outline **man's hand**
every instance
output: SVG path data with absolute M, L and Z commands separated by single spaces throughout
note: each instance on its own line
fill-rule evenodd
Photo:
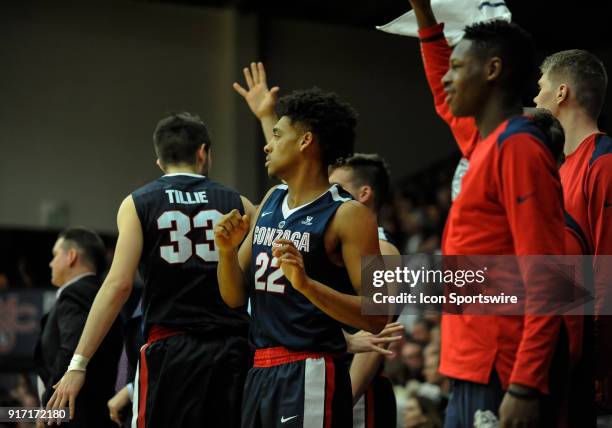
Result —
M 250 220 L 248 215 L 242 215 L 236 208 L 229 213 L 223 216 L 216 225 L 214 229 L 215 241 L 216 247 L 221 251 L 231 251 L 237 249 L 249 230 Z
M 383 330 L 376 335 L 362 330 L 354 334 L 355 335 L 346 334 L 345 338 L 347 345 L 347 352 L 352 353 L 376 352 L 381 354 L 390 356 L 394 354 L 394 352 L 388 349 L 389 345 L 402 339 L 401 333 L 405 330 L 402 324 L 396 322 L 387 324 Z
M 233 83 L 233 87 L 246 101 L 249 107 L 256 117 L 261 120 L 263 117 L 275 115 L 275 107 L 279 91 L 279 87 L 275 87 L 268 89 L 265 69 L 262 63 L 251 63 L 250 68 L 246 67 L 243 70 L 248 91 L 237 83 Z
M 536 397 L 528 399 L 517 398 L 506 392 L 499 409 L 500 423 L 500 428 L 525 428 L 538 427 L 539 410 L 540 400 Z M 523 387 L 519 385 L 511 385 L 512 388 L 519 389 L 521 393 L 532 393 L 535 391 L 530 388 Z
M 280 239 L 273 242 L 272 256 L 278 259 L 278 263 L 283 272 L 284 276 L 289 280 L 294 288 L 299 291 L 306 285 L 308 279 L 304 269 L 304 263 L 302 254 L 298 251 L 293 242 L 289 240 Z
M 107 404 L 110 412 L 110 419 L 114 422 L 121 426 L 124 418 L 123 409 L 131 403 L 128 389 L 125 387 L 119 391 L 109 400 Z
M 70 420 L 74 419 L 75 411 L 75 400 L 85 381 L 85 372 L 78 370 L 71 370 L 66 372 L 62 378 L 57 384 L 53 386 L 55 390 L 46 407 L 46 410 L 58 410 L 66 407 L 67 403 L 69 406 Z M 48 425 L 56 424 L 58 425 L 62 424 L 60 420 L 49 420 Z

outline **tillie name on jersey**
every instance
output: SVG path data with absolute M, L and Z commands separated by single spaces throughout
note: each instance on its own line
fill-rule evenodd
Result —
M 206 191 L 192 192 L 188 192 L 172 189 L 165 190 L 168 197 L 169 203 L 174 204 L 195 204 L 208 203 Z
M 309 252 L 310 244 L 310 232 L 298 232 L 300 231 L 293 232 L 287 229 L 280 229 L 262 226 L 256 226 L 254 231 L 253 240 L 253 244 L 260 245 L 269 246 L 271 247 L 273 242 L 279 239 L 291 240 L 299 251 Z

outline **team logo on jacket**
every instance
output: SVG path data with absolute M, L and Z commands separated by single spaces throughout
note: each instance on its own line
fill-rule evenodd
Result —
M 280 229 L 284 228 L 285 224 L 285 221 L 281 221 L 280 223 L 279 221 L 278 228 Z

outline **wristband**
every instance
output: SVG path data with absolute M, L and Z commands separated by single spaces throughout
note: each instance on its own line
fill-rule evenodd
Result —
M 75 370 L 77 371 L 81 371 L 85 372 L 86 371 L 86 367 L 90 359 L 78 354 L 74 354 L 72 358 L 68 367 L 67 371 Z
M 509 388 L 508 388 L 507 392 L 512 396 L 515 398 L 522 400 L 533 400 L 539 398 L 539 394 L 536 392 L 523 392 L 515 391 Z

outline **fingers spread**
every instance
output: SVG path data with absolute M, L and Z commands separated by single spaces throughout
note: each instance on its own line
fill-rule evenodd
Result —
M 245 89 L 239 84 L 235 82 L 232 85 L 235 91 L 242 96 L 245 97 L 247 96 L 247 90 Z
M 243 70 L 243 72 L 247 86 L 250 90 L 254 85 L 254 83 L 249 68 L 245 67 Z
M 253 80 L 254 84 L 256 85 L 260 83 L 260 81 L 258 69 L 256 63 L 252 62 L 250 65 L 251 69 L 251 73 Z

